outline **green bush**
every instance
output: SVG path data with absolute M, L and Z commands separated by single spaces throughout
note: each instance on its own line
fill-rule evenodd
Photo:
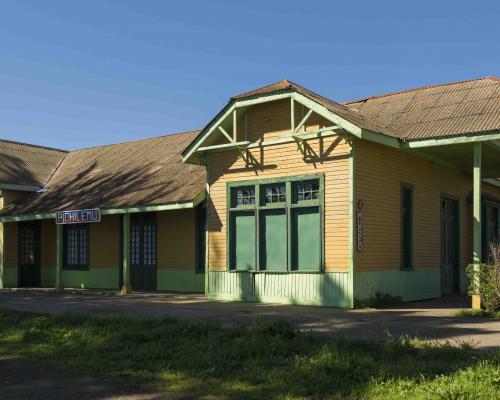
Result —
M 469 294 L 477 294 L 480 296 L 482 306 L 486 311 L 491 312 L 500 311 L 500 244 L 492 243 L 490 247 L 491 253 L 488 263 L 479 265 L 477 269 L 472 265 L 468 265 L 467 270 L 469 281 Z

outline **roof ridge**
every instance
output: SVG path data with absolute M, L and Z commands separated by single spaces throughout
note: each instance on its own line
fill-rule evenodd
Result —
M 251 92 L 259 91 L 265 89 L 269 87 L 275 86 L 280 84 L 284 84 L 286 86 L 285 87 L 278 90 L 285 90 L 291 87 L 294 83 L 290 81 L 287 79 L 284 79 L 277 81 L 263 86 L 240 93 L 230 97 L 230 100 L 247 96 L 248 93 L 253 93 Z
M 438 87 L 447 86 L 465 83 L 476 81 L 485 80 L 492 80 L 500 82 L 500 78 L 492 76 L 470 79 L 459 81 L 442 83 L 438 84 L 427 85 L 419 87 L 407 89 L 386 93 L 379 95 L 370 96 L 362 98 L 341 103 L 341 104 L 346 105 L 352 104 L 354 103 L 365 102 L 372 99 L 386 97 L 399 94 L 412 92 Z
M 6 143 L 19 145 L 29 147 L 41 149 L 54 151 L 63 153 L 67 153 L 70 151 L 61 149 L 45 146 L 22 142 L 6 139 L 1 139 L 0 137 L 0 142 Z
M 196 129 L 184 131 L 165 134 L 157 136 L 153 136 L 145 138 L 128 140 L 126 141 L 101 145 L 96 146 L 92 146 L 80 148 L 73 150 L 68 151 L 68 153 L 72 153 L 85 150 L 95 149 L 125 144 L 144 141 L 156 139 L 173 136 L 181 135 L 195 132 L 199 133 L 202 129 Z

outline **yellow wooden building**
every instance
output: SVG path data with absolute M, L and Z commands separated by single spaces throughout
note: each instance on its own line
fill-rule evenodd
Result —
M 500 177 L 500 80 L 494 77 L 426 87 L 338 104 L 289 81 L 283 81 L 233 97 L 202 130 L 146 140 L 68 152 L 8 142 L 0 142 L 0 151 L 8 157 L 0 169 L 3 208 L 0 213 L 3 226 L 2 286 L 33 286 L 121 288 L 124 293 L 135 290 L 198 291 L 213 299 L 257 301 L 351 307 L 378 294 L 400 297 L 406 301 L 431 298 L 467 291 L 466 265 L 487 260 L 489 244 L 499 239 Z M 101 215 L 100 222 L 56 224 L 57 212 L 97 209 Z

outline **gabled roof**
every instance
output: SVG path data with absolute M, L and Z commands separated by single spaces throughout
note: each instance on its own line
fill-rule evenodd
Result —
M 414 140 L 483 133 L 500 129 L 500 79 L 495 77 L 487 77 L 478 79 L 423 87 L 348 102 L 344 104 L 357 111 L 374 123 L 381 124 L 390 132 L 398 138 L 406 140 Z
M 251 91 L 250 91 L 231 97 L 230 102 L 236 100 L 241 100 L 250 97 L 284 91 L 294 91 L 301 94 L 322 105 L 334 113 L 361 128 L 386 135 L 390 135 L 389 130 L 382 124 L 375 123 L 367 118 L 362 114 L 351 108 L 343 104 L 335 102 L 297 84 L 288 80 L 283 80 Z
M 45 185 L 46 191 L 41 193 L 32 193 L 7 206 L 0 211 L 0 215 L 22 215 L 52 212 L 63 210 L 93 208 L 113 208 L 150 205 L 161 205 L 191 201 L 205 188 L 206 180 L 205 168 L 194 165 L 182 164 L 181 152 L 200 131 L 192 131 L 147 139 L 91 148 L 68 152 L 62 163 Z
M 62 150 L 6 140 L 0 139 L 0 184 L 41 187 L 46 183 L 68 152 Z

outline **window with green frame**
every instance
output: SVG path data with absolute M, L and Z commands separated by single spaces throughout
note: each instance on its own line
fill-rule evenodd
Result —
M 64 246 L 63 249 L 64 261 L 63 265 L 65 269 L 70 269 L 87 270 L 89 267 L 89 224 L 75 224 L 73 225 L 64 225 L 63 232 L 63 242 Z
M 322 231 L 323 187 L 324 175 L 313 175 L 263 180 L 228 184 L 228 268 L 234 271 L 271 271 L 275 272 L 302 271 L 321 271 L 323 239 Z

